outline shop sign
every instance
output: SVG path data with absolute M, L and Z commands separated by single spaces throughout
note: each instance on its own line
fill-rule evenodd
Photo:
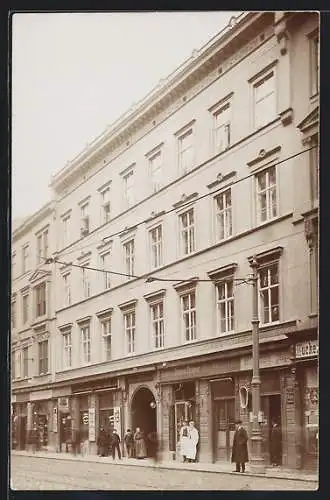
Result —
M 308 340 L 310 341 L 301 342 L 296 344 L 295 354 L 297 359 L 301 358 L 305 358 L 313 356 L 317 356 L 319 351 L 318 340 L 312 340 L 314 341 Z
M 286 403 L 289 404 L 294 404 L 295 400 L 295 395 L 294 388 L 290 387 L 287 387 L 286 392 Z
M 89 433 L 89 441 L 94 441 L 96 440 L 95 433 L 95 408 L 89 408 L 88 415 Z
M 52 390 L 41 390 L 43 391 L 39 391 L 31 392 L 30 397 L 30 401 L 45 400 L 47 400 L 52 399 L 53 395 Z
M 117 431 L 118 434 L 121 438 L 121 408 L 119 407 L 114 407 L 113 412 L 113 421 L 114 427 Z
M 286 365 L 290 363 L 290 355 L 286 352 L 281 352 L 277 353 L 271 353 L 260 357 L 260 369 L 269 368 L 275 366 L 281 366 Z M 252 370 L 253 365 L 252 360 L 252 356 L 243 356 L 240 360 L 240 368 L 242 371 L 247 370 Z
M 64 412 L 68 412 L 69 410 L 69 398 L 67 397 L 61 397 L 59 398 L 58 399 L 58 407 L 59 411 Z
M 87 412 L 83 414 L 82 420 L 84 425 L 88 425 L 89 420 L 88 416 L 89 417 L 88 413 Z
M 52 428 L 53 432 L 58 432 L 58 411 L 57 407 L 54 407 L 53 412 L 53 423 Z

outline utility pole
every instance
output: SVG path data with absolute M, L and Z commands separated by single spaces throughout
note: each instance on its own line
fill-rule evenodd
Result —
M 258 303 L 258 265 L 256 256 L 253 256 L 250 262 L 250 266 L 253 272 L 251 280 L 253 288 L 252 291 L 252 350 L 253 372 L 251 384 L 252 386 L 252 413 L 253 417 L 251 441 L 251 455 L 250 464 L 252 472 L 259 473 L 265 472 L 264 460 L 262 450 L 261 417 L 261 393 L 260 388 L 261 384 L 259 366 L 259 326 Z

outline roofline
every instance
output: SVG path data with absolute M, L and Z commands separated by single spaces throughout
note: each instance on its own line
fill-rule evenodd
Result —
M 45 204 L 37 211 L 31 215 L 25 218 L 21 224 L 12 232 L 12 241 L 14 241 L 25 234 L 29 230 L 35 225 L 39 224 L 42 220 L 52 213 L 52 212 L 55 207 L 55 203 L 53 199 Z

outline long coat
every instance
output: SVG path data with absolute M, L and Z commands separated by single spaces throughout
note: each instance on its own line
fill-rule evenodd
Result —
M 135 452 L 135 457 L 138 458 L 146 458 L 147 454 L 146 444 L 143 432 L 137 432 L 134 434 Z
M 198 431 L 195 427 L 193 428 L 189 428 L 188 433 L 188 439 L 186 445 L 186 451 L 187 449 L 186 457 L 189 459 L 195 460 L 196 456 L 197 449 L 197 445 L 199 440 L 199 435 Z
M 271 458 L 274 462 L 278 462 L 280 460 L 281 454 L 281 431 L 279 427 L 277 426 L 273 426 L 271 431 L 270 442 L 270 452 Z
M 235 431 L 233 441 L 232 454 L 231 461 L 235 463 L 243 463 L 248 462 L 248 451 L 247 446 L 248 436 L 246 430 L 242 427 Z
M 189 444 L 188 440 L 189 440 L 188 436 L 189 430 L 188 426 L 182 426 L 180 430 L 180 453 L 182 457 L 186 457 L 188 452 L 189 452 Z
M 109 438 L 107 432 L 104 430 L 100 430 L 98 438 L 98 442 L 99 452 L 101 456 L 107 455 L 108 451 L 109 443 Z

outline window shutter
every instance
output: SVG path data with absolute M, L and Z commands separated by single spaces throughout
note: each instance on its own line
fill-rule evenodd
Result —
M 169 409 L 169 451 L 175 451 L 176 447 L 175 438 L 175 406 L 176 405 L 172 404 Z

